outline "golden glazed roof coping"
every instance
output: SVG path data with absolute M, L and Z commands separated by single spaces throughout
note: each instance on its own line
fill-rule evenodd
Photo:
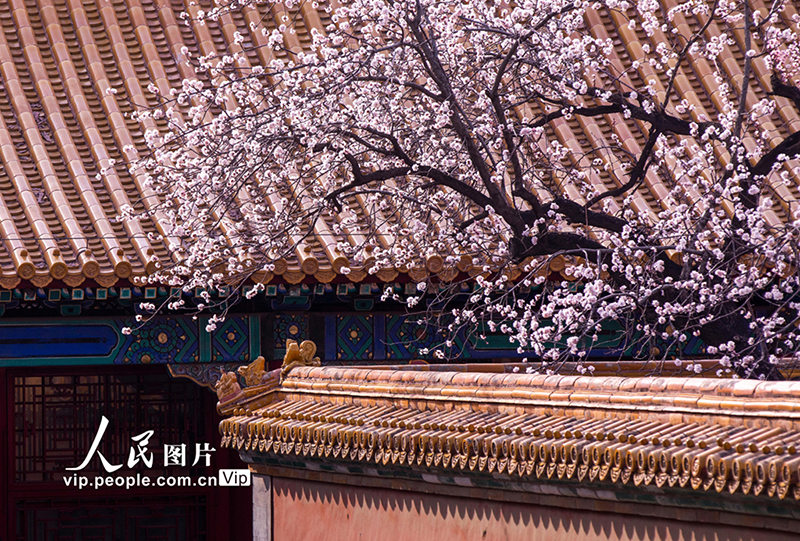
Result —
M 377 385 L 388 382 L 412 390 L 422 387 L 449 388 L 470 386 L 494 388 L 536 388 L 574 392 L 581 391 L 622 392 L 645 394 L 661 394 L 669 396 L 681 394 L 700 394 L 704 396 L 737 397 L 741 398 L 756 397 L 767 399 L 792 398 L 800 401 L 800 382 L 766 382 L 750 380 L 672 377 L 647 377 L 629 378 L 610 376 L 567 376 L 534 374 L 462 372 L 388 370 L 375 368 L 301 367 L 293 369 L 283 384 L 286 389 L 312 381 L 316 384 L 329 385 L 340 385 L 348 381 Z
M 668 377 L 623 378 L 468 372 L 463 364 L 451 372 L 342 367 L 293 367 L 280 379 L 280 371 L 265 372 L 258 360 L 239 372 L 255 385 L 241 389 L 231 372 L 219 389 L 222 445 L 237 448 L 248 463 L 287 459 L 297 468 L 297 460 L 339 461 L 364 471 L 360 463 L 398 467 L 415 466 L 435 472 L 456 470 L 461 475 L 503 474 L 529 482 L 570 481 L 587 484 L 609 483 L 629 493 L 641 485 L 653 486 L 645 490 L 716 490 L 715 502 L 745 496 L 800 500 L 800 382 L 768 382 Z
M 434 409 L 465 409 L 475 411 L 539 411 L 545 409 L 556 415 L 632 418 L 638 416 L 666 419 L 673 415 L 685 422 L 699 420 L 707 424 L 768 425 L 777 421 L 800 430 L 800 382 L 767 382 L 726 379 L 666 377 L 644 377 L 632 378 L 597 376 L 562 376 L 487 372 L 392 370 L 371 368 L 298 366 L 290 370 L 281 381 L 278 371 L 264 373 L 260 380 L 262 384 L 240 390 L 232 374 L 229 379 L 233 386 L 229 392 L 217 391 L 220 397 L 219 410 L 225 416 L 242 409 L 254 410 L 277 400 L 372 404 L 379 403 L 405 410 Z

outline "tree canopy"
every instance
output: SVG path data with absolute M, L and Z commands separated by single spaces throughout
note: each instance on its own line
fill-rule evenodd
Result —
M 348 0 L 280 3 L 267 0 L 258 6 L 239 1 L 187 12 L 187 25 L 226 25 L 239 13 L 250 25 L 237 31 L 227 53 L 183 50 L 195 70 L 177 90 L 151 85 L 159 104 L 136 113 L 153 153 L 130 167 L 144 171 L 164 202 L 148 211 L 168 225 L 165 237 L 174 257 L 151 280 L 188 288 L 263 281 L 283 265 L 298 265 L 312 275 L 323 252 L 336 274 L 425 269 L 445 307 L 458 289 L 446 286 L 463 270 L 480 286 L 453 311 L 448 330 L 482 322 L 507 334 L 523 350 L 552 361 L 582 359 L 608 321 L 620 324 L 645 355 L 665 358 L 695 336 L 720 360 L 720 373 L 770 377 L 778 360 L 798 356 L 800 215 L 798 159 L 800 152 L 800 20 L 791 2 L 717 1 L 523 0 L 505 3 L 480 0 Z M 566 264 L 573 282 L 544 288 L 550 270 Z M 301 21 L 316 21 L 302 26 L 309 38 L 302 44 L 296 34 Z M 610 35 L 603 22 L 614 20 L 619 35 Z

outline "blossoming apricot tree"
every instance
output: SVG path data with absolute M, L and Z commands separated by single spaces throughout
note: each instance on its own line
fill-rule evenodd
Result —
M 155 211 L 170 232 L 165 237 L 175 257 L 150 279 L 188 288 L 259 281 L 295 261 L 310 275 L 317 271 L 315 253 L 326 253 L 336 272 L 429 269 L 428 287 L 446 306 L 461 290 L 452 284 L 459 268 L 480 286 L 450 312 L 449 331 L 478 324 L 507 334 L 518 347 L 551 361 L 584 359 L 603 327 L 613 321 L 626 332 L 628 351 L 657 358 L 679 357 L 684 343 L 698 336 L 719 359 L 721 371 L 747 376 L 775 377 L 778 360 L 798 356 L 800 202 L 798 198 L 800 139 L 800 18 L 791 2 L 742 0 L 513 0 L 375 0 L 263 1 L 261 7 L 233 0 L 205 12 L 193 7 L 186 24 L 225 26 L 238 11 L 250 25 L 234 33 L 227 55 L 201 49 L 191 61 L 196 73 L 175 90 L 151 85 L 160 105 L 137 112 L 153 152 L 132 168 L 144 168 L 163 202 Z M 546 280 L 566 264 L 571 283 Z M 310 34 L 305 46 L 295 36 L 300 27 Z

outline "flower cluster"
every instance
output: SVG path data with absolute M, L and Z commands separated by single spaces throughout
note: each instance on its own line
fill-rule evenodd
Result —
M 799 355 L 797 250 L 800 237 L 798 111 L 798 23 L 779 1 L 759 12 L 736 0 L 689 0 L 665 12 L 655 0 L 622 1 L 522 0 L 509 4 L 471 0 L 357 0 L 253 3 L 236 0 L 204 12 L 193 6 L 184 19 L 198 32 L 209 25 L 227 33 L 237 19 L 250 22 L 232 33 L 225 55 L 198 38 L 199 55 L 182 52 L 192 76 L 173 89 L 150 85 L 156 106 L 138 111 L 152 153 L 130 166 L 144 172 L 160 203 L 133 218 L 157 218 L 173 257 L 149 280 L 185 288 L 261 282 L 289 272 L 365 275 L 396 269 L 446 284 L 465 273 L 480 286 L 467 300 L 460 285 L 421 293 L 459 299 L 449 330 L 482 324 L 548 361 L 583 359 L 611 327 L 625 335 L 619 354 L 679 359 L 690 340 L 701 339 L 720 360 L 720 373 L 770 376 L 781 359 Z M 698 99 L 697 85 L 707 85 L 708 100 Z M 686 76 L 701 73 L 695 88 Z

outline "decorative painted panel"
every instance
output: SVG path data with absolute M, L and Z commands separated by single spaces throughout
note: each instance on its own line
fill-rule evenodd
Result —
M 220 323 L 215 331 L 211 335 L 211 348 L 209 353 L 211 362 L 222 362 L 234 360 L 240 360 L 249 362 L 251 358 L 251 353 L 249 349 L 249 336 L 248 321 L 250 318 L 246 317 L 227 317 L 224 322 Z M 257 351 L 255 356 L 261 353 Z M 209 336 L 206 332 L 204 336 Z
M 426 356 L 419 353 L 420 349 L 432 347 L 436 342 L 436 332 L 424 322 L 422 317 L 418 316 L 390 315 L 386 317 L 386 346 L 386 359 L 412 359 Z
M 375 355 L 374 315 L 338 315 L 336 319 L 336 360 L 373 360 Z
M 434 349 L 442 350 L 445 359 L 456 360 L 487 356 L 477 351 L 472 340 L 467 337 L 462 329 L 452 339 L 450 346 L 446 345 L 444 338 L 434 322 L 426 322 L 425 316 L 417 315 L 394 315 L 386 317 L 386 328 L 385 343 L 387 359 L 436 359 L 433 353 Z M 504 356 L 508 356 L 506 352 L 491 351 L 488 356 L 493 356 L 499 353 Z
M 247 363 L 261 353 L 259 316 L 231 315 L 211 334 L 206 332 L 207 317 L 156 317 L 146 322 L 137 329 L 133 318 L 64 319 L 0 320 L 0 366 L 73 365 L 191 363 L 226 362 Z M 121 332 L 124 327 L 134 327 L 133 333 L 127 336 Z
M 199 362 L 199 348 L 198 337 L 199 331 L 196 322 L 182 318 L 178 319 L 168 318 L 153 318 L 125 339 L 128 345 L 121 362 L 125 364 L 134 364 L 189 362 Z
M 101 323 L 97 324 L 70 325 L 68 333 L 54 332 L 54 327 L 39 324 L 39 320 L 33 325 L 0 325 L 0 361 L 20 357 L 70 357 L 75 355 L 108 356 L 118 344 L 118 329 L 112 324 Z
M 261 353 L 261 319 L 259 315 L 228 315 L 212 334 L 205 332 L 208 317 L 161 317 L 150 319 L 130 335 L 121 334 L 124 327 L 136 327 L 133 318 L 48 318 L 0 320 L 0 367 L 48 365 L 158 364 L 226 363 L 247 364 Z M 435 360 L 434 348 L 442 349 L 447 360 L 519 358 L 532 355 L 518 352 L 505 335 L 483 328 L 472 334 L 461 332 L 453 338 L 450 347 L 443 348 L 445 340 L 434 323 L 424 322 L 424 316 L 378 313 L 344 314 L 330 313 L 324 316 L 324 339 L 319 343 L 320 355 L 325 362 L 405 361 L 415 359 Z M 303 313 L 278 313 L 271 317 L 273 324 L 269 336 L 271 360 L 284 358 L 286 339 L 301 341 L 311 338 L 311 315 Z M 638 354 L 629 347 L 621 330 L 610 327 L 601 331 L 601 343 L 591 351 L 589 358 L 617 357 L 622 349 L 624 356 L 633 357 Z M 703 355 L 703 343 L 694 338 L 684 346 L 682 355 Z M 669 345 L 655 342 L 651 347 L 663 352 Z
M 274 358 L 278 359 L 283 357 L 285 353 L 287 339 L 292 339 L 299 343 L 309 338 L 309 316 L 306 314 L 277 314 L 274 316 L 273 333 L 273 338 Z

